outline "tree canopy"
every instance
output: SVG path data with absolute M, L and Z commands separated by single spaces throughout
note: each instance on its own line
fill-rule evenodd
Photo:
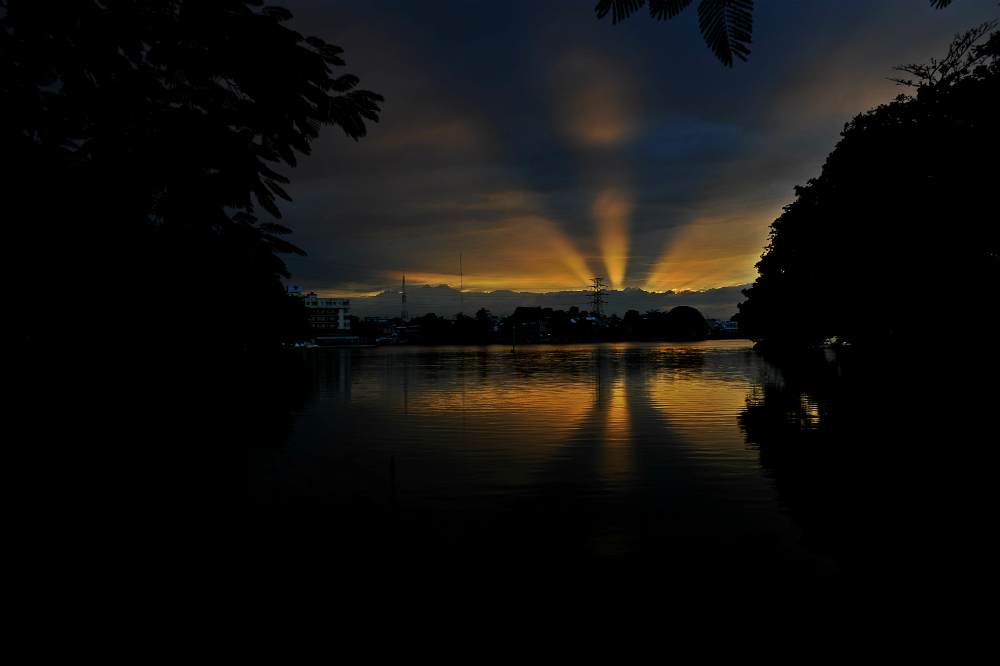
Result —
M 994 31 L 983 44 L 981 39 L 998 25 L 995 20 L 957 37 L 946 59 L 928 66 L 908 65 L 896 69 L 918 75 L 918 81 L 901 81 L 916 88 L 916 96 L 903 95 L 849 121 L 818 177 L 795 189 L 796 198 L 771 226 L 769 242 L 757 266 L 759 275 L 740 307 L 740 329 L 765 346 L 809 346 L 832 340 L 863 345 L 896 336 L 917 337 L 921 331 L 941 332 L 923 320 L 945 306 L 971 314 L 988 304 L 988 290 L 997 282 L 998 238 L 994 193 L 1000 137 L 996 131 L 1000 77 L 1000 35 Z
M 331 68 L 344 65 L 341 48 L 282 26 L 292 15 L 281 7 L 262 7 L 260 0 L 201 2 L 181 0 L 41 3 L 9 0 L 2 5 L 0 104 L 5 196 L 2 202 L 5 236 L 15 239 L 3 259 L 22 268 L 49 265 L 46 289 L 63 291 L 75 279 L 123 284 L 154 292 L 204 289 L 276 292 L 279 274 L 288 276 L 279 254 L 303 252 L 280 237 L 291 232 L 279 223 L 278 199 L 291 200 L 282 186 L 290 182 L 275 165 L 296 166 L 296 153 L 308 154 L 323 125 L 335 125 L 355 140 L 366 135 L 366 121 L 377 122 L 381 96 L 359 88 L 356 75 L 334 75 Z M 258 207 L 275 219 L 259 219 Z

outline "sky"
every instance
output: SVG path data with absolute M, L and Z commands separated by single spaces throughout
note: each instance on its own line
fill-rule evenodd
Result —
M 501 315 L 520 305 L 588 309 L 586 291 L 592 277 L 605 277 L 607 314 L 693 304 L 707 316 L 729 319 L 756 269 L 771 223 L 794 198 L 792 187 L 818 175 L 847 120 L 905 91 L 890 81 L 893 66 L 943 56 L 953 35 L 1000 15 L 996 1 L 957 0 L 946 10 L 933 10 L 927 0 L 842 1 L 760 0 L 755 4 L 749 60 L 725 68 L 703 44 L 694 3 L 672 20 L 657 22 L 644 9 L 616 25 L 593 14 L 594 0 L 513 2 L 359 2 L 282 0 L 294 17 L 286 26 L 342 47 L 346 65 L 334 72 L 359 75 L 360 87 L 384 95 L 380 121 L 357 143 L 329 126 L 288 175 L 293 203 L 281 202 L 284 223 L 295 232 L 289 239 L 308 253 L 306 258 L 286 257 L 292 284 L 325 296 L 351 297 L 355 316 L 399 316 L 400 282 L 405 274 L 410 315 L 473 313 L 481 306 Z

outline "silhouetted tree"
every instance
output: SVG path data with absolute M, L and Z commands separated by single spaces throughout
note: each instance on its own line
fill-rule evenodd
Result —
M 708 335 L 708 327 L 701 313 L 695 308 L 687 306 L 676 306 L 664 315 L 663 322 L 665 337 L 676 340 L 692 340 L 704 338 Z
M 337 125 L 351 138 L 364 137 L 366 120 L 377 121 L 381 96 L 356 88 L 359 79 L 351 75 L 333 76 L 330 66 L 342 66 L 341 49 L 316 37 L 306 38 L 282 25 L 292 14 L 255 0 L 204 3 L 179 0 L 104 3 L 90 2 L 37 3 L 12 0 L 4 3 L 0 22 L 2 138 L 3 150 L 5 265 L 43 276 L 39 286 L 53 293 L 81 278 L 141 294 L 170 320 L 197 319 L 200 325 L 173 331 L 178 337 L 190 330 L 206 337 L 225 329 L 241 342 L 271 337 L 273 332 L 230 326 L 231 316 L 215 317 L 218 307 L 198 307 L 196 301 L 210 290 L 216 294 L 242 292 L 243 306 L 268 309 L 281 290 L 278 276 L 288 275 L 278 254 L 303 252 L 279 237 L 291 230 L 256 216 L 256 207 L 280 219 L 276 198 L 290 200 L 282 186 L 289 181 L 268 164 L 296 165 L 295 152 L 308 154 L 323 125 Z M 128 320 L 145 319 L 130 299 L 116 303 Z M 37 331 L 20 331 L 16 337 L 38 335 Z
M 349 316 L 350 326 L 350 335 L 357 336 L 363 340 L 374 341 L 382 336 L 382 331 L 378 326 L 370 322 L 363 320 L 356 316 Z
M 916 97 L 901 95 L 894 101 L 858 116 L 846 125 L 841 140 L 827 159 L 820 176 L 795 189 L 796 199 L 771 226 L 770 241 L 757 267 L 760 274 L 740 305 L 740 330 L 765 346 L 811 346 L 831 339 L 852 344 L 867 344 L 904 335 L 910 338 L 941 328 L 916 321 L 913 313 L 939 310 L 946 304 L 965 313 L 988 302 L 997 277 L 998 239 L 994 193 L 998 175 L 996 157 L 1000 152 L 1000 134 L 996 130 L 1000 84 L 1000 36 L 994 31 L 984 45 L 976 42 L 998 24 L 994 20 L 956 38 L 946 60 L 926 66 L 908 65 L 896 69 L 916 74 Z
M 640 332 L 643 321 L 640 313 L 636 310 L 629 310 L 624 314 L 623 323 L 626 328 L 631 339 L 641 339 Z
M 493 323 L 490 317 L 490 311 L 483 307 L 476 312 L 472 328 L 473 332 L 471 342 L 475 342 L 479 344 L 487 344 L 492 340 L 493 334 Z
M 706 44 L 724 65 L 732 67 L 734 55 L 744 61 L 750 52 L 747 45 L 751 43 L 753 0 L 701 0 L 697 8 L 700 30 Z M 644 0 L 600 0 L 594 8 L 598 20 L 611 13 L 613 24 L 628 17 L 646 4 Z M 693 0 L 649 0 L 649 17 L 659 20 L 676 16 L 691 4 Z M 938 10 L 947 7 L 953 0 L 930 0 L 931 5 Z
M 51 487 L 68 489 L 74 504 L 104 501 L 135 506 L 142 519 L 92 507 L 87 515 L 122 516 L 121 535 L 138 525 L 156 526 L 149 504 L 180 501 L 175 492 L 224 492 L 218 478 L 230 452 L 246 443 L 244 423 L 259 423 L 291 381 L 278 343 L 300 340 L 305 308 L 288 298 L 278 277 L 287 274 L 278 254 L 300 251 L 281 237 L 290 231 L 273 220 L 257 218 L 259 208 L 277 219 L 288 179 L 272 167 L 293 167 L 325 125 L 336 125 L 355 140 L 365 135 L 367 121 L 377 121 L 381 96 L 357 89 L 358 77 L 332 75 L 342 49 L 283 27 L 291 13 L 255 0 L 208 2 L 174 0 L 47 2 L 8 0 L 0 7 L 0 106 L 2 266 L 5 284 L 17 285 L 2 323 L 5 375 L 23 397 L 24 423 L 40 423 L 50 401 L 38 399 L 57 376 L 86 378 L 86 388 L 55 404 L 67 431 L 47 431 L 65 472 Z M 76 446 L 80 433 L 100 433 L 97 447 Z M 198 464 L 173 453 L 186 447 L 198 450 Z M 40 347 L 30 360 L 24 346 Z M 70 351 L 52 354 L 53 342 Z

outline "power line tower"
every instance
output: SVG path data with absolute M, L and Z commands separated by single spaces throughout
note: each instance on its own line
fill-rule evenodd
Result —
M 590 296 L 591 306 L 591 311 L 592 315 L 599 319 L 603 319 L 604 315 L 603 310 L 603 306 L 604 302 L 603 297 L 607 294 L 603 290 L 604 285 L 602 281 L 606 278 L 600 277 L 591 278 L 592 283 L 591 288 L 592 292 Z
M 402 277 L 402 292 L 401 315 L 401 319 L 405 322 L 409 320 L 407 301 L 405 287 L 405 274 Z

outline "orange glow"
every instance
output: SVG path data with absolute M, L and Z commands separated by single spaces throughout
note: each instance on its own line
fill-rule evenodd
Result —
M 461 354 L 450 363 L 422 365 L 412 356 L 392 365 L 392 372 L 404 373 L 391 382 L 371 382 L 360 376 L 352 377 L 348 364 L 338 367 L 339 373 L 322 381 L 349 393 L 361 403 L 383 405 L 388 419 L 405 417 L 413 433 L 423 432 L 425 428 L 461 429 L 468 442 L 502 442 L 502 448 L 542 462 L 553 458 L 566 446 L 593 445 L 598 474 L 611 486 L 628 481 L 636 472 L 637 413 L 649 405 L 663 416 L 663 437 L 675 438 L 690 449 L 694 457 L 733 465 L 755 460 L 756 454 L 747 450 L 742 433 L 735 426 L 736 415 L 742 411 L 751 385 L 734 374 L 707 373 L 703 364 L 705 348 L 695 343 L 660 347 L 661 359 L 649 358 L 652 370 L 642 375 L 630 374 L 619 364 L 629 345 L 608 346 L 596 357 L 589 350 L 577 356 L 582 374 L 572 380 L 564 374 L 550 374 L 544 370 L 546 354 L 526 350 L 515 359 L 507 349 L 474 356 Z M 815 405 L 803 403 L 803 415 L 809 421 L 819 418 Z M 750 341 L 733 341 L 732 345 L 750 345 Z M 496 431 L 496 423 L 505 423 L 501 433 Z M 406 370 L 401 364 L 408 361 L 413 364 Z M 565 353 L 574 354 L 572 346 Z
M 695 344 L 687 350 L 674 348 L 676 367 L 648 377 L 644 390 L 651 404 L 663 414 L 673 433 L 707 458 L 741 460 L 748 457 L 742 433 L 733 427 L 735 417 L 745 406 L 746 389 L 739 383 L 731 380 L 705 376 L 697 359 L 701 352 Z M 734 344 L 751 345 L 750 341 L 734 341 Z
M 568 120 L 568 125 L 573 136 L 584 145 L 600 146 L 619 143 L 632 133 L 624 110 L 614 97 L 615 90 L 610 86 L 597 85 L 580 93 Z
M 632 206 L 619 188 L 607 188 L 599 196 L 593 207 L 594 216 L 606 271 L 612 287 L 620 289 L 624 287 L 624 278 L 626 273 L 629 253 L 629 216 Z
M 620 144 L 633 138 L 638 128 L 636 120 L 637 94 L 630 70 L 604 54 L 586 49 L 575 49 L 566 53 L 553 68 L 552 90 L 556 124 L 572 143 L 585 147 L 599 147 Z
M 542 381 L 527 382 L 513 375 L 505 380 L 492 376 L 490 382 L 468 382 L 463 391 L 435 392 L 421 390 L 416 383 L 411 384 L 407 407 L 408 418 L 423 419 L 437 423 L 458 419 L 464 414 L 472 429 L 476 427 L 476 415 L 483 412 L 503 412 L 509 422 L 536 432 L 544 432 L 546 436 L 529 438 L 511 437 L 510 444 L 522 443 L 536 449 L 544 456 L 553 452 L 581 430 L 588 416 L 593 411 L 593 393 L 587 385 L 580 384 L 574 385 L 558 384 Z M 395 396 L 397 401 L 403 399 L 400 393 Z M 362 387 L 351 387 L 356 392 Z
M 604 434 L 600 454 L 600 472 L 611 480 L 623 480 L 634 472 L 634 462 L 633 458 L 631 416 L 624 383 L 620 380 L 611 387 L 611 391 L 603 410 Z
M 775 217 L 768 214 L 757 214 L 746 217 L 702 217 L 681 229 L 672 239 L 648 275 L 644 289 L 651 291 L 703 290 L 752 282 L 757 274 L 754 266 L 759 259 L 762 247 L 766 244 L 767 224 Z
M 470 271 L 470 277 L 466 282 L 467 288 L 481 290 L 512 289 L 533 290 L 541 286 L 546 290 L 579 289 L 587 284 L 592 273 L 584 256 L 570 237 L 554 221 L 538 215 L 525 215 L 507 219 L 503 226 L 503 234 L 492 239 L 484 254 L 484 260 L 477 258 L 477 266 L 482 267 Z
M 574 240 L 546 213 L 547 205 L 543 198 L 527 190 L 515 187 L 501 187 L 495 190 L 472 192 L 462 198 L 435 202 L 433 208 L 454 219 L 454 234 L 448 240 L 452 250 L 440 245 L 433 255 L 453 254 L 453 272 L 458 270 L 457 254 L 462 252 L 466 260 L 464 286 L 466 291 L 492 291 L 506 289 L 517 291 L 560 291 L 586 288 L 595 273 Z M 457 288 L 459 280 L 455 274 L 426 273 L 408 270 L 407 279 L 416 285 L 445 283 Z M 395 274 L 385 273 L 387 280 Z

